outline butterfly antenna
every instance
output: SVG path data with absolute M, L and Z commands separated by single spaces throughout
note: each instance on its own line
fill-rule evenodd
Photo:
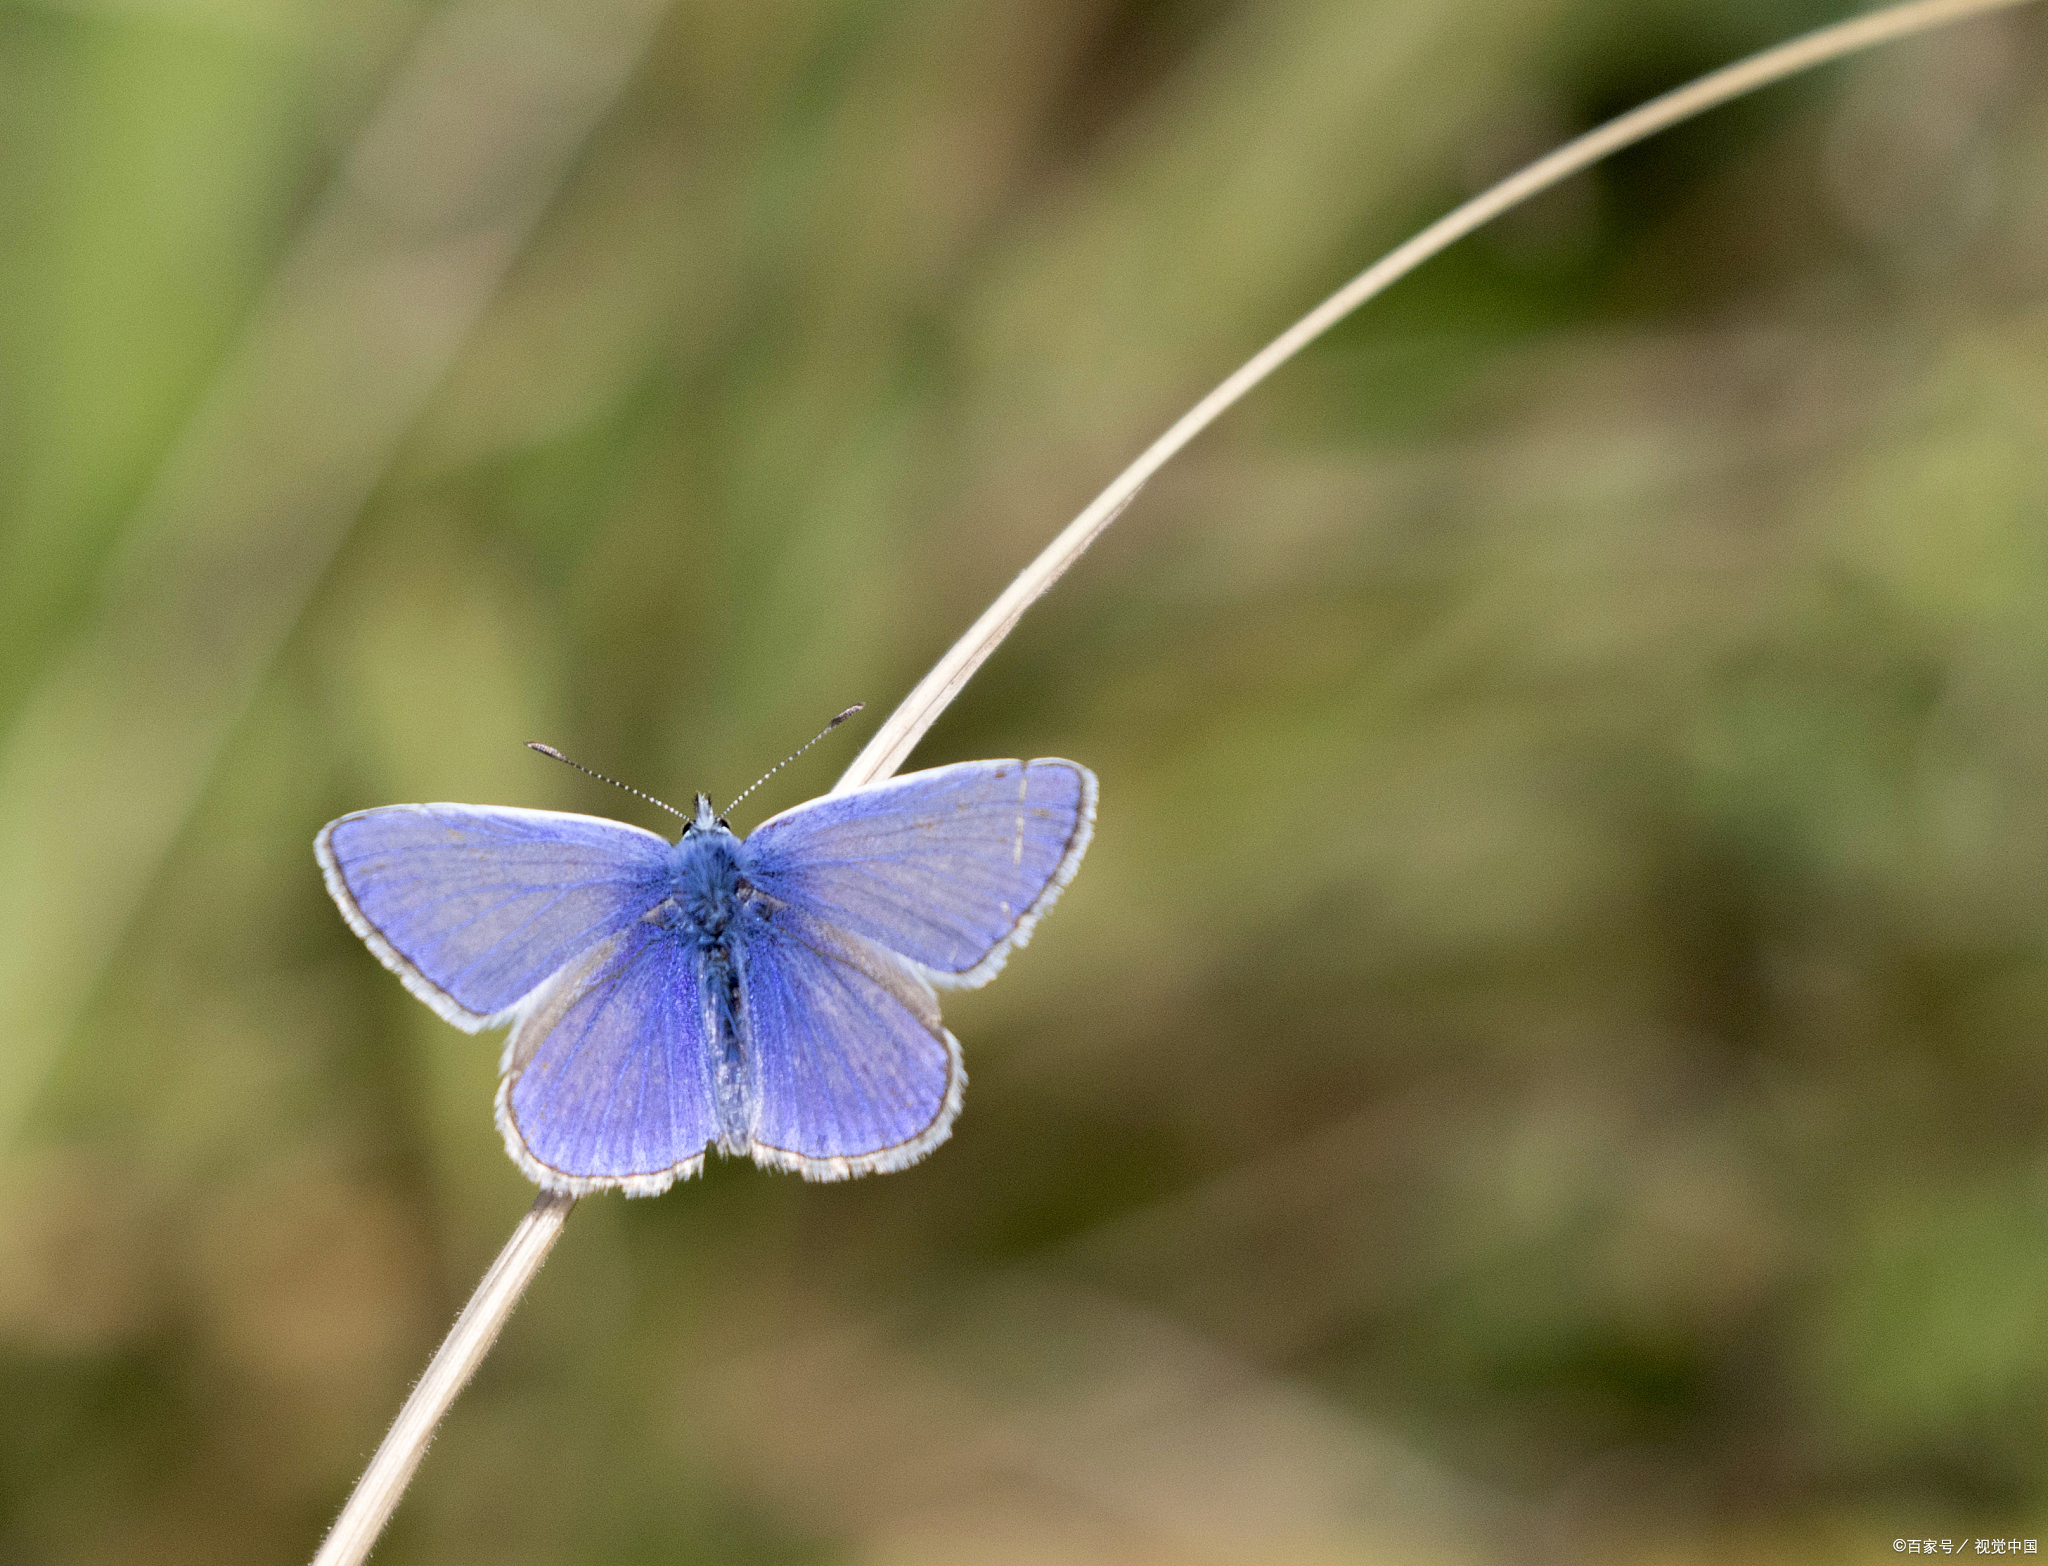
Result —
M 634 787 L 627 785 L 574 761 L 553 747 L 539 742 L 528 742 L 528 748 L 541 753 L 566 764 L 590 776 L 634 795 L 686 821 L 692 818 L 672 806 Z
M 818 734 L 765 773 L 731 802 L 721 816 L 728 814 L 743 800 L 784 767 L 797 758 L 845 721 L 864 708 L 864 703 L 855 703 L 836 715 Z

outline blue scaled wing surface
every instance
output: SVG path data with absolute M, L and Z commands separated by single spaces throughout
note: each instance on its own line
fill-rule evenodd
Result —
M 515 1163 L 541 1187 L 579 1195 L 616 1186 L 631 1195 L 652 1195 L 700 1169 L 706 1147 L 719 1136 L 714 1069 L 715 1021 L 701 988 L 697 956 L 687 945 L 642 920 L 601 942 L 549 982 L 520 1013 L 507 1043 L 496 1107 L 498 1124 Z
M 941 1024 L 933 985 L 977 985 L 992 977 L 1073 875 L 1092 831 L 1096 786 L 1093 774 L 1069 761 L 978 761 L 926 771 L 799 806 L 764 823 L 744 841 L 742 868 L 761 912 L 749 926 L 741 968 L 742 1016 L 753 1087 L 752 1155 L 763 1163 L 825 1180 L 902 1168 L 945 1139 L 960 1106 L 965 1080 L 958 1044 Z
M 985 984 L 1020 945 L 1075 872 L 1092 833 L 1097 789 L 1093 772 L 1068 760 L 967 762 L 924 771 L 807 803 L 770 818 L 744 840 L 746 873 L 753 885 L 781 903 L 905 958 L 936 986 L 963 987 Z
M 750 1151 L 757 1162 L 820 1180 L 903 1168 L 946 1138 L 966 1083 L 958 1045 L 943 1025 L 930 983 L 901 958 L 786 905 L 771 909 L 749 934 L 741 973 L 742 1007 L 754 1093 Z
M 552 975 L 644 913 L 654 898 L 671 846 L 660 836 L 626 824 L 575 814 L 456 804 L 422 804 L 371 809 L 340 818 L 322 830 L 314 846 L 330 891 L 351 927 L 412 991 L 453 1024 L 473 1032 L 502 1023 Z

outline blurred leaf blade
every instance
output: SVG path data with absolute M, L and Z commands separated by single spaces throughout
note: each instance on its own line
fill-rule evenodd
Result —
M 438 17 L 361 139 L 334 193 L 314 215 L 128 528 L 86 630 L 30 697 L 0 753 L 0 858 L 7 889 L 0 925 L 10 971 L 0 981 L 12 1007 L 0 1125 L 10 1135 L 199 790 L 228 728 L 242 711 L 347 529 L 513 257 L 574 152 L 631 68 L 659 8 L 647 0 L 553 16 L 481 4 Z

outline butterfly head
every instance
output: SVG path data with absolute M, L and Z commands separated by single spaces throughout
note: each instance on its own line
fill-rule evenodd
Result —
M 685 831 L 704 831 L 721 828 L 729 831 L 724 822 L 718 817 L 710 797 L 700 792 L 695 797 L 695 814 Z

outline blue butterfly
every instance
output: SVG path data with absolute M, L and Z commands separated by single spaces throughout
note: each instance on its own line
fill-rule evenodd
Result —
M 576 814 L 459 804 L 400 805 L 357 812 L 328 824 L 315 841 L 326 884 L 349 925 L 410 990 L 453 1024 L 471 1032 L 509 1023 L 495 1114 L 513 1162 L 542 1188 L 578 1195 L 612 1187 L 647 1196 L 700 1171 L 708 1147 L 823 1181 L 904 1168 L 946 1139 L 966 1082 L 958 1043 L 942 1025 L 934 987 L 976 987 L 993 977 L 1074 875 L 1091 835 L 1098 787 L 1093 773 L 1068 760 L 967 761 L 800 804 L 737 838 L 703 794 L 677 842 L 624 823 Z

